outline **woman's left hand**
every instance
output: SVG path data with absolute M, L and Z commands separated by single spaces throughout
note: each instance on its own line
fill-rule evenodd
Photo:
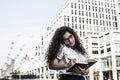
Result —
M 75 67 L 73 70 L 74 73 L 86 75 L 89 73 L 89 70 L 84 68 L 83 70 L 81 67 Z

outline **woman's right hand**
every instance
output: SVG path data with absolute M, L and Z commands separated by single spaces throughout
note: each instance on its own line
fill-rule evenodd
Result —
M 70 59 L 70 60 L 67 64 L 67 66 L 68 68 L 76 63 L 76 59 Z

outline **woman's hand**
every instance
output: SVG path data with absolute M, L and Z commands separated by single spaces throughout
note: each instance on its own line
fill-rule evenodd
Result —
M 90 72 L 89 71 L 88 69 L 83 69 L 80 67 L 75 67 L 73 70 L 74 74 L 75 73 L 86 75 Z
M 70 60 L 68 64 L 67 62 L 67 68 L 68 68 L 76 63 L 76 59 L 68 59 Z

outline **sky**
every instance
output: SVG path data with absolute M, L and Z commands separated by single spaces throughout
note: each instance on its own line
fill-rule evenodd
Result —
M 45 28 L 42 26 L 47 25 L 48 25 L 57 17 L 57 13 L 59 12 L 63 5 L 64 0 L 0 0 L 0 65 L 4 63 L 7 59 L 7 56 L 11 56 L 9 57 L 14 58 L 18 56 L 21 57 L 25 55 L 30 48 L 32 48 L 33 44 L 38 38 L 40 34 L 40 32 Z

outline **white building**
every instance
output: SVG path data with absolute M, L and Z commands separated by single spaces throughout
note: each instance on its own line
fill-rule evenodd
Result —
M 120 30 L 119 23 L 120 22 L 119 7 L 120 4 L 118 0 L 65 0 L 62 8 L 53 22 L 48 26 L 47 27 L 41 35 L 40 39 L 35 46 L 33 54 L 34 54 L 33 58 L 37 58 L 35 56 L 39 57 L 39 58 L 44 60 L 44 55 L 46 51 L 52 36 L 56 28 L 63 26 L 63 25 L 68 26 L 74 29 L 78 34 L 81 39 L 82 39 L 85 46 L 88 52 L 92 57 L 97 59 L 98 61 L 99 62 L 95 65 L 99 64 L 99 66 L 93 66 L 90 71 L 90 74 L 87 76 L 91 75 L 90 78 L 90 80 L 95 80 L 93 76 L 93 72 L 96 71 L 100 72 L 99 73 L 99 80 L 106 80 L 102 78 L 109 78 L 114 78 L 114 80 L 118 80 L 120 74 L 119 73 L 119 59 L 120 57 L 118 53 L 119 53 L 120 43 L 120 39 L 115 36 L 113 35 L 118 35 L 118 36 L 119 38 L 120 33 L 120 32 L 116 31 L 114 33 L 114 30 Z M 58 77 L 57 72 L 48 69 L 44 62 L 41 63 L 44 63 L 40 68 L 39 64 L 36 68 L 29 70 L 30 71 L 40 74 L 41 78 L 47 79 L 57 79 Z M 35 64 L 32 66 L 36 66 Z M 106 76 L 108 76 L 109 77 L 104 77 Z M 33 60 L 32 60 L 33 62 L 35 61 Z M 112 66 L 111 64 L 112 62 Z
M 86 48 L 88 52 L 92 57 L 97 59 L 98 60 L 97 64 L 94 65 L 91 70 L 92 72 L 90 75 L 93 76 L 93 72 L 98 72 L 99 72 L 99 77 L 98 75 L 99 80 L 105 80 L 105 78 L 108 79 L 112 80 L 112 79 L 116 80 L 120 80 L 120 31 L 111 30 L 97 36 L 92 35 L 87 37 L 82 41 L 84 41 L 84 45 Z M 91 79 L 89 80 L 94 80 L 91 76 Z
M 118 3 L 117 0 L 65 0 L 64 5 L 60 11 L 58 15 L 51 25 L 53 27 L 57 27 L 55 28 L 65 25 L 71 27 L 76 30 L 80 37 L 83 37 L 89 34 L 98 34 L 102 32 L 104 32 L 111 29 L 119 29 L 118 24 L 119 18 L 117 17 L 118 15 L 118 11 L 119 13 L 117 3 Z

